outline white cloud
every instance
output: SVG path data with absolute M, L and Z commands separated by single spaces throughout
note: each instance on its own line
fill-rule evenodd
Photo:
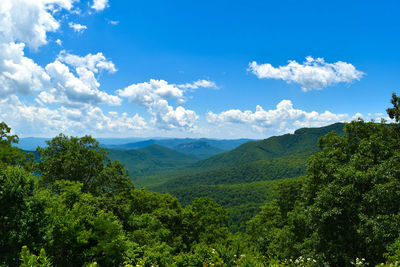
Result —
M 71 28 L 76 32 L 81 33 L 88 28 L 87 27 L 87 26 L 71 22 L 68 23 L 68 24 L 70 28 Z
M 55 135 L 61 132 L 71 135 L 94 134 L 98 134 L 100 130 L 103 133 L 132 133 L 137 134 L 148 128 L 144 119 L 137 114 L 130 116 L 126 113 L 109 112 L 108 114 L 104 114 L 102 110 L 98 107 L 87 106 L 83 109 L 61 107 L 54 109 L 37 105 L 24 104 L 17 96 L 12 95 L 4 99 L 0 100 L 0 121 L 4 121 L 8 123 L 16 133 L 28 136 L 43 135 L 47 136 L 51 135 Z
M 119 21 L 111 20 L 107 19 L 107 22 L 110 24 L 115 26 L 119 24 Z
M 2 0 L 0 3 L 0 43 L 21 42 L 25 43 L 31 48 L 35 49 L 47 43 L 47 32 L 55 32 L 59 27 L 59 22 L 53 17 L 52 12 L 56 7 L 71 10 L 73 0 L 39 0 L 35 1 L 27 0 Z
M 108 0 L 94 0 L 93 3 L 94 4 L 90 7 L 97 11 L 101 11 L 105 9 L 107 6 L 108 8 Z
M 190 83 L 182 84 L 178 85 L 179 88 L 186 89 L 197 89 L 201 87 L 204 88 L 213 88 L 218 89 L 218 88 L 215 83 L 215 82 L 207 80 L 199 80 L 192 83 Z
M 85 68 L 95 73 L 97 73 L 102 70 L 105 70 L 111 73 L 115 73 L 117 70 L 115 66 L 112 61 L 107 60 L 104 55 L 100 52 L 96 54 L 90 54 L 90 53 L 83 57 L 76 55 L 67 53 L 63 50 L 58 57 L 59 60 L 67 64 L 76 68 Z
M 147 107 L 153 106 L 158 100 L 162 99 L 173 98 L 178 99 L 179 102 L 183 102 L 183 91 L 173 84 L 169 84 L 166 80 L 160 80 L 150 79 L 150 81 L 131 85 L 127 87 L 122 90 L 118 90 L 117 93 L 122 97 L 128 98 L 131 103 L 134 102 L 139 105 Z
M 302 65 L 293 60 L 289 61 L 288 65 L 275 68 L 270 63 L 260 64 L 254 61 L 249 64 L 249 70 L 259 78 L 272 79 L 280 79 L 285 81 L 288 83 L 297 83 L 301 85 L 303 91 L 309 91 L 315 89 L 320 90 L 328 86 L 331 86 L 341 82 L 348 83 L 360 80 L 364 74 L 364 73 L 356 69 L 352 64 L 340 61 L 333 63 L 328 63 L 322 58 L 313 59 L 310 55 Z
M 243 111 L 236 109 L 227 110 L 218 114 L 211 112 L 208 113 L 207 121 L 212 124 L 247 125 L 260 132 L 263 132 L 271 128 L 275 132 L 289 132 L 302 127 L 317 127 L 326 125 L 341 121 L 346 121 L 351 120 L 350 116 L 346 114 L 335 114 L 329 111 L 321 113 L 314 111 L 309 112 L 293 108 L 293 103 L 289 100 L 283 100 L 279 103 L 278 103 L 275 109 L 268 110 L 264 110 L 261 106 L 257 105 L 255 112 L 249 110 Z
M 4 96 L 17 93 L 22 94 L 29 94 L 38 90 L 48 88 L 50 78 L 43 68 L 38 65 L 31 59 L 25 56 L 24 49 L 27 46 L 35 50 L 41 46 L 47 44 L 47 32 L 55 32 L 59 27 L 59 22 L 53 17 L 52 12 L 57 8 L 63 8 L 69 10 L 72 8 L 72 0 L 40 0 L 36 1 L 24 0 L 2 0 L 0 3 L 0 96 Z
M 133 102 L 141 106 L 146 107 L 149 112 L 153 117 L 152 121 L 158 128 L 167 129 L 179 129 L 177 128 L 193 129 L 196 121 L 199 118 L 193 110 L 189 110 L 179 105 L 176 109 L 169 105 L 167 99 L 173 98 L 177 99 L 178 103 L 184 103 L 183 91 L 174 84 L 170 84 L 166 81 L 152 79 L 148 82 L 133 84 L 123 89 L 117 91 L 118 95 L 122 97 L 128 98 L 131 103 Z
M 149 108 L 150 111 L 153 115 L 152 123 L 159 128 L 168 130 L 173 129 L 186 129 L 191 130 L 195 129 L 195 123 L 199 118 L 195 111 L 186 109 L 181 106 L 176 107 L 176 109 L 169 105 L 167 101 L 163 99 L 160 99 Z
M 0 96 L 5 96 L 11 94 L 18 93 L 27 95 L 35 91 L 38 91 L 49 86 L 50 78 L 44 70 L 43 68 L 38 65 L 31 59 L 24 56 L 24 43 L 16 43 L 12 42 L 8 43 L 0 43 Z
M 57 60 L 47 65 L 46 70 L 51 79 L 52 83 L 54 87 L 46 91 L 42 91 L 39 95 L 37 99 L 38 102 L 44 104 L 59 104 L 71 106 L 84 104 L 95 105 L 102 103 L 105 103 L 109 105 L 120 105 L 122 101 L 118 96 L 107 94 L 106 92 L 99 90 L 100 83 L 94 75 L 103 69 L 112 73 L 116 71 L 114 64 L 106 59 L 101 52 L 95 55 L 89 54 L 83 57 L 62 52 L 58 57 Z M 76 74 L 72 72 L 69 66 L 74 70 Z
M 58 38 L 55 42 L 60 46 L 62 46 L 62 41 L 59 39 Z

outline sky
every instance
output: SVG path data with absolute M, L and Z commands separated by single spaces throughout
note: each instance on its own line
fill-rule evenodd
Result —
M 0 120 L 5 122 L 21 137 L 51 137 L 61 133 L 77 136 L 89 134 L 95 137 L 156 137 L 261 138 L 288 133 L 302 127 L 317 127 L 360 118 L 366 120 L 387 118 L 385 111 L 390 105 L 391 93 L 400 91 L 400 42 L 399 1 L 372 1 L 368 0 L 340 1 L 282 0 L 278 1 L 232 0 L 175 1 L 67 0 L 0 0 Z

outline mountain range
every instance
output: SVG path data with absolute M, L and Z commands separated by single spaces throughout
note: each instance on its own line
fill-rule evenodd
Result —
M 136 187 L 144 187 L 157 192 L 169 193 L 177 197 L 183 205 L 191 203 L 196 197 L 207 196 L 226 206 L 235 225 L 231 225 L 231 229 L 244 230 L 244 222 L 256 214 L 261 204 L 274 197 L 272 188 L 285 179 L 295 179 L 306 173 L 308 158 L 319 151 L 317 144 L 319 138 L 332 131 L 340 135 L 344 134 L 344 123 L 336 123 L 328 126 L 315 128 L 302 128 L 297 130 L 292 134 L 271 137 L 258 141 L 247 139 L 228 140 L 200 139 L 185 138 L 136 140 L 137 139 L 99 139 L 100 144 L 107 149 L 112 160 L 119 160 L 129 172 Z M 19 145 L 26 150 L 33 150 L 39 145 L 45 144 L 46 138 L 21 138 Z M 138 142 L 123 142 L 131 140 Z

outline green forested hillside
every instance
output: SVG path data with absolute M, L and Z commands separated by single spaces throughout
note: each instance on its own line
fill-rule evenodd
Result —
M 179 168 L 189 165 L 199 160 L 196 156 L 184 154 L 158 145 L 151 145 L 141 149 L 133 149 L 129 150 L 125 149 L 108 149 L 109 157 L 113 160 L 118 160 L 125 165 L 125 168 L 129 171 L 132 176 L 137 176 L 145 174 L 151 174 L 162 170 L 163 171 Z
M 318 151 L 317 142 L 320 137 L 332 131 L 336 131 L 339 135 L 343 134 L 343 130 L 344 124 L 339 123 L 338 123 L 324 127 L 316 128 L 305 128 L 297 130 L 294 134 L 287 134 L 280 136 L 271 137 L 264 140 L 248 142 L 238 147 L 231 151 L 220 154 L 196 163 L 193 167 L 210 168 L 216 168 L 233 166 L 264 159 L 275 158 L 298 153 L 314 153 Z
M 219 204 L 223 206 L 227 209 L 229 218 L 229 227 L 232 232 L 243 231 L 246 229 L 246 222 L 259 212 L 262 204 L 277 197 L 275 190 L 277 185 L 288 180 L 296 180 L 296 178 L 292 178 L 290 179 L 283 179 L 252 182 L 232 184 L 227 184 L 209 185 L 205 184 L 183 187 L 178 187 L 168 190 L 169 193 L 177 197 L 180 202 L 183 206 L 189 205 L 196 197 L 208 197 L 214 199 Z
M 308 156 L 318 152 L 317 139 L 330 131 L 334 131 L 340 135 L 343 135 L 343 123 L 337 123 L 329 126 L 317 128 L 303 128 L 298 130 L 293 134 L 289 134 L 271 137 L 260 141 L 250 141 L 228 152 L 222 153 L 201 161 L 199 161 L 184 168 L 167 171 L 163 171 L 154 175 L 146 175 L 135 177 L 135 181 L 138 186 L 143 186 L 157 190 L 163 190 L 168 187 L 175 187 L 180 184 L 187 186 L 191 184 L 200 184 L 198 181 L 207 181 L 201 184 L 218 184 L 223 180 L 228 181 L 232 179 L 232 183 L 251 181 L 256 181 L 290 177 L 304 174 L 306 160 Z M 276 160 L 267 161 L 274 158 L 281 158 Z M 261 168 L 256 167 L 259 163 Z
M 150 188 L 157 191 L 171 192 L 171 190 L 181 187 L 195 186 L 200 185 L 210 185 L 229 184 L 248 183 L 258 181 L 263 181 L 283 178 L 296 177 L 306 173 L 307 159 L 312 153 L 301 153 L 282 157 L 257 161 L 227 168 L 222 168 L 215 170 L 206 171 L 191 175 L 186 175 L 172 179 L 159 186 Z
M 217 203 L 222 205 L 228 209 L 230 218 L 232 222 L 230 225 L 232 231 L 241 230 L 245 230 L 245 222 L 256 214 L 261 204 L 272 197 L 274 181 L 280 182 L 283 178 L 297 177 L 306 173 L 307 159 L 309 154 L 302 153 L 279 158 L 263 160 L 252 162 L 238 166 L 227 168 L 223 168 L 175 178 L 157 186 L 148 188 L 158 192 L 167 192 L 177 197 L 183 206 L 189 203 L 196 197 L 209 197 L 214 199 Z M 238 217 L 237 214 L 243 214 Z

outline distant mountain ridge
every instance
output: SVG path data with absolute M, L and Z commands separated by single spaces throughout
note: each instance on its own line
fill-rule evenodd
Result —
M 192 138 L 175 138 L 171 139 L 150 139 L 137 142 L 115 145 L 109 145 L 105 148 L 116 149 L 138 149 L 147 147 L 153 145 L 159 145 L 165 147 L 187 154 L 194 155 L 202 159 L 233 149 L 240 145 L 249 141 L 254 141 L 251 139 L 244 139 L 222 140 L 203 138 L 198 139 Z
M 219 148 L 211 146 L 212 145 L 208 142 L 204 141 L 196 141 L 196 142 L 181 144 L 174 147 L 173 148 L 174 150 L 187 154 L 191 154 L 196 156 L 201 159 L 204 159 L 217 154 L 221 153 L 225 151 Z
M 165 147 L 187 154 L 194 155 L 200 159 L 204 159 L 222 152 L 230 150 L 242 144 L 253 140 L 251 139 L 243 139 L 223 140 L 203 138 L 154 138 L 148 139 L 131 137 L 133 138 L 96 138 L 99 142 L 101 146 L 107 149 L 138 149 L 147 147 L 156 144 Z M 46 146 L 46 142 L 52 138 L 28 137 L 24 138 L 20 138 L 19 144 L 16 145 L 24 150 L 35 151 L 38 146 L 45 147 Z
M 21 137 L 23 138 L 19 138 L 19 142 L 16 146 L 25 150 L 34 151 L 38 146 L 43 147 L 47 146 L 46 141 L 50 140 L 53 138 L 41 137 Z M 144 138 L 138 138 L 132 137 L 134 138 L 96 138 L 96 139 L 100 144 L 101 146 L 106 147 L 111 146 L 109 145 L 116 146 L 132 142 L 138 142 L 144 140 Z

